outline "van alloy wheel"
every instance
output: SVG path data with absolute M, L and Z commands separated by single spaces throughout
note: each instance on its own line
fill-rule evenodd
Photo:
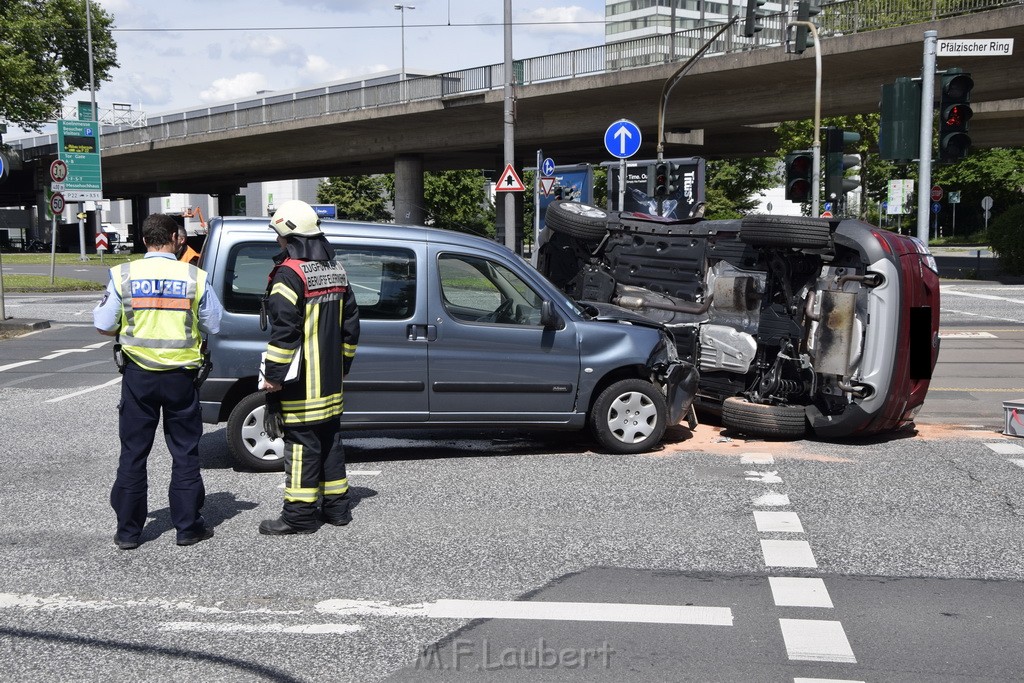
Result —
M 655 447 L 661 440 L 667 425 L 667 407 L 665 399 L 658 387 L 647 381 L 639 379 L 626 379 L 614 383 L 601 392 L 594 404 L 590 417 L 592 432 L 602 448 L 613 453 L 629 454 L 645 452 Z
M 249 395 L 242 399 L 231 412 L 227 424 L 227 438 L 229 449 L 236 462 L 244 468 L 267 472 L 283 470 L 284 460 L 284 443 L 282 439 L 270 439 L 264 430 L 265 392 L 260 391 Z

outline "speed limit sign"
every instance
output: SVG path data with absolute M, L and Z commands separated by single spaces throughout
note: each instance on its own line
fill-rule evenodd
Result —
M 50 211 L 55 215 L 62 214 L 65 208 L 65 201 L 64 196 L 60 193 L 55 193 L 51 196 L 50 203 Z
M 59 159 L 52 162 L 50 168 L 50 173 L 51 181 L 55 183 L 62 183 L 66 180 L 68 172 L 67 163 Z

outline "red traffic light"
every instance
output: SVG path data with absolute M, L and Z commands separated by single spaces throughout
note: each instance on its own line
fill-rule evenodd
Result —
M 957 129 L 964 127 L 974 114 L 971 107 L 965 104 L 958 104 L 948 107 L 944 112 L 944 125 L 947 127 Z

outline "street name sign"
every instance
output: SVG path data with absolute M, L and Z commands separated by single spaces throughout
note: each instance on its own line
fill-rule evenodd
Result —
M 937 57 L 951 56 L 955 57 L 986 56 L 1012 56 L 1014 39 L 1007 39 L 956 39 L 938 40 L 936 52 Z
M 63 194 L 65 199 L 70 201 L 99 200 L 103 199 L 98 122 L 94 121 L 77 121 L 62 119 L 58 121 L 58 159 L 66 165 L 66 177 L 63 183 Z

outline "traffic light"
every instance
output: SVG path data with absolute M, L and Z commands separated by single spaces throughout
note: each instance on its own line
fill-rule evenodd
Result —
M 668 162 L 668 173 L 666 189 L 666 194 L 669 195 L 675 194 L 680 188 L 681 170 L 679 164 L 672 162 Z
M 797 54 L 801 54 L 809 47 L 814 47 L 814 41 L 809 29 L 805 26 L 796 26 L 796 32 L 794 50 Z M 808 0 L 799 0 L 797 4 L 797 21 L 804 22 L 808 22 L 821 11 L 820 7 Z
M 921 87 L 920 82 L 907 77 L 900 77 L 892 84 L 882 85 L 880 108 L 879 154 L 882 159 L 900 162 L 907 162 L 920 157 Z
M 655 177 L 653 196 L 657 197 L 662 197 L 667 196 L 668 192 L 669 172 L 669 163 L 659 161 L 655 166 L 654 178 Z
M 743 28 L 743 35 L 747 37 L 752 37 L 764 28 L 762 22 L 764 18 L 764 12 L 761 8 L 765 5 L 767 0 L 746 0 L 746 7 L 745 20 Z
M 857 133 L 834 127 L 829 127 L 825 129 L 826 139 L 825 178 L 825 196 L 830 199 L 842 201 L 845 194 L 857 188 L 860 184 L 860 177 L 846 178 L 846 170 L 860 166 L 861 160 L 860 154 L 845 154 L 846 146 L 860 142 L 861 136 Z
M 970 106 L 970 95 L 974 82 L 969 73 L 964 73 L 960 68 L 950 68 L 941 77 L 941 90 L 939 112 L 939 160 L 943 162 L 956 162 L 966 157 L 971 147 L 971 141 L 967 133 L 973 112 Z
M 785 161 L 786 182 L 785 189 L 785 198 L 790 201 L 801 203 L 810 202 L 812 191 L 813 157 L 811 150 L 802 150 L 786 154 Z

